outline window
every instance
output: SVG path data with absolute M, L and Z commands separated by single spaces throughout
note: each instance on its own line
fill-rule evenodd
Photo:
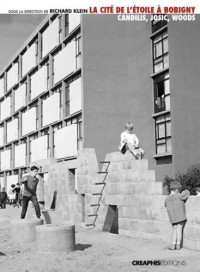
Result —
M 62 17 L 61 14 L 58 18 L 59 22 L 59 43 L 63 42 L 62 41 Z
M 36 54 L 35 52 L 36 56 L 36 61 L 39 60 L 39 54 L 38 56 L 39 52 L 39 48 L 37 47 L 39 47 L 38 40 L 36 40 L 35 43 L 35 48 Z
M 167 25 L 167 20 L 153 20 L 152 23 L 152 33 L 153 33 L 160 29 L 166 25 Z
M 68 14 L 63 15 L 65 16 L 65 31 L 64 29 L 65 33 L 65 37 L 68 35 L 69 31 L 69 18 Z
M 155 119 L 156 133 L 156 154 L 161 154 L 170 153 L 172 152 L 171 137 L 171 119 L 170 114 L 166 114 L 161 116 L 160 116 Z
M 70 85 L 66 86 L 66 110 L 65 115 L 68 116 L 70 115 L 70 105 L 69 90 L 69 86 Z
M 165 73 L 155 79 L 154 80 L 154 112 L 157 113 L 163 111 L 170 110 L 170 86 L 169 73 Z
M 81 66 L 81 36 L 78 36 L 76 39 L 76 69 L 79 69 Z
M 38 102 L 37 101 L 33 103 L 30 107 L 30 109 L 34 108 L 35 106 L 36 112 L 36 129 L 39 129 L 39 111 Z
M 153 39 L 153 61 L 154 73 L 158 72 L 166 68 L 168 68 L 169 64 L 168 45 L 168 35 L 166 30 L 165 32 L 164 32 L 157 36 Z

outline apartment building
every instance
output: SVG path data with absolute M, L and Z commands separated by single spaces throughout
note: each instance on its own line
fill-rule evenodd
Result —
M 44 176 L 48 176 L 48 164 L 66 161 L 75 162 L 71 169 L 76 169 L 76 160 L 79 149 L 90 147 L 95 148 L 99 160 L 103 160 L 107 152 L 117 151 L 119 143 L 119 138 L 126 122 L 130 121 L 134 123 L 135 131 L 140 140 L 140 145 L 145 149 L 150 169 L 155 169 L 158 181 L 166 175 L 173 175 L 178 171 L 182 171 L 191 164 L 199 162 L 198 140 L 200 135 L 199 117 L 200 113 L 199 101 L 200 95 L 199 89 L 200 83 L 199 30 L 200 18 L 198 14 L 194 22 L 184 21 L 133 21 L 118 21 L 117 15 L 99 15 L 55 14 L 46 18 L 16 53 L 0 73 L 0 182 L 10 188 L 11 183 L 16 183 L 27 170 L 30 164 L 36 164 L 41 167 L 40 171 Z

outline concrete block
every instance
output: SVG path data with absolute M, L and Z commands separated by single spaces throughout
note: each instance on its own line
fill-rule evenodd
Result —
M 167 209 L 165 208 L 161 209 L 160 208 L 161 216 L 161 221 L 164 222 L 169 222 L 169 217 L 168 216 Z
M 104 190 L 105 194 L 114 195 L 119 195 L 120 192 L 119 185 L 118 183 L 110 183 L 106 184 L 106 185 Z
M 146 233 L 155 234 L 155 232 L 154 221 L 152 220 L 142 220 L 140 221 L 141 229 L 140 231 Z
M 136 238 L 140 238 L 139 235 L 140 237 L 140 233 L 135 231 L 133 231 L 122 229 L 120 227 L 119 231 L 119 235 L 128 236 L 129 237 Z
M 161 210 L 157 208 L 151 207 L 147 208 L 146 207 L 146 211 L 147 213 L 148 219 L 153 220 L 161 221 Z
M 99 193 L 103 192 L 104 188 L 107 189 L 105 188 L 109 185 L 104 184 L 100 184 L 98 185 L 90 185 L 89 188 L 89 193 L 93 194 L 94 193 Z
M 145 171 L 141 171 L 139 172 L 140 176 L 140 180 L 142 181 L 149 182 L 155 182 L 155 170 L 146 170 L 148 171 L 143 170 Z
M 84 194 L 89 193 L 89 189 L 88 191 L 89 186 L 87 185 L 78 185 L 78 193 L 80 194 Z
M 124 171 L 126 174 L 124 178 L 124 181 L 130 183 L 136 183 L 140 182 L 139 172 L 137 169 L 136 171 L 130 170 L 126 170 Z
M 19 219 L 21 220 L 12 220 L 10 223 L 10 240 L 20 243 L 23 243 L 35 241 L 36 237 L 36 226 L 42 225 L 43 224 L 43 220 L 41 219 L 32 219 L 28 220 L 24 219 Z
M 116 183 L 120 181 L 120 172 L 112 172 L 108 174 L 107 177 L 106 181 L 107 185 L 109 183 Z
M 87 185 L 88 183 L 88 176 L 83 175 L 79 175 L 77 178 L 78 185 Z
M 194 196 L 190 196 L 187 201 L 186 203 L 187 211 L 199 211 L 200 209 L 200 197 Z
M 75 248 L 75 226 L 73 225 L 56 225 L 51 224 L 47 225 L 41 226 L 36 227 L 36 249 L 37 253 L 44 254 L 52 254 L 57 253 L 70 252 L 74 250 Z
M 117 205 L 118 207 L 126 205 L 127 207 L 128 203 L 128 197 L 121 195 L 105 195 L 105 204 L 108 205 Z
M 62 216 L 62 221 L 69 221 L 69 219 L 70 219 L 68 210 L 64 210 L 66 211 L 63 211 Z
M 109 173 L 114 172 L 120 172 L 122 169 L 122 164 L 119 162 L 111 162 L 109 166 L 108 171 Z
M 170 236 L 171 238 L 172 232 L 172 227 L 170 223 L 168 222 L 167 224 L 166 222 L 154 221 L 155 234 L 157 235 L 166 236 Z
M 184 233 L 184 237 L 187 239 L 195 240 L 196 241 L 200 241 L 200 225 L 194 225 L 186 223 Z
M 118 222 L 119 220 L 119 228 L 122 229 L 127 229 L 128 230 L 129 229 L 128 226 L 127 222 L 131 219 L 123 218 L 119 218 Z
M 119 150 L 119 152 L 107 153 L 105 159 L 107 161 L 114 162 L 126 160 L 135 160 L 134 156 L 129 152 L 126 152 L 124 156 Z
M 200 225 L 200 215 L 199 211 L 188 211 L 188 208 L 187 210 L 187 217 L 188 223 Z
M 60 224 L 62 221 L 62 210 L 43 210 L 42 212 L 44 220 L 44 224 Z
M 122 169 L 126 170 L 130 170 L 134 171 L 139 170 L 141 171 L 148 170 L 148 160 L 125 160 L 127 161 L 123 161 L 122 164 Z
M 76 194 L 69 194 L 68 197 L 68 203 L 75 204 L 77 203 L 78 195 Z
M 69 221 L 73 224 L 77 225 L 79 221 L 79 215 L 76 211 L 76 213 L 69 213 Z
M 154 197 L 153 195 L 149 195 L 145 194 L 147 195 L 139 195 L 137 196 L 139 204 L 140 207 L 145 208 L 153 209 L 155 207 L 154 204 Z
M 150 188 L 150 190 L 146 192 L 149 194 L 158 195 L 162 195 L 162 182 L 151 182 L 150 185 L 151 183 Z
M 120 195 L 133 195 L 137 193 L 137 185 L 133 183 L 128 183 L 124 182 L 119 184 L 119 189 Z
M 137 195 L 130 195 L 132 196 L 128 196 L 128 206 L 133 207 L 137 207 L 140 205 L 139 202 L 140 204 L 139 200 L 139 196 Z
M 183 244 L 183 248 L 186 248 L 194 250 L 200 250 L 200 242 L 194 240 L 186 239 L 184 237 Z
M 167 196 L 165 195 L 155 195 L 153 196 L 154 198 L 153 202 L 154 200 L 154 206 L 158 208 L 164 208 L 165 206 L 164 207 L 165 200 Z
M 145 219 L 145 220 L 149 219 L 148 216 L 146 209 L 145 209 L 138 207 L 129 207 L 121 206 L 123 207 L 119 207 L 119 218 L 123 218 L 136 219 Z

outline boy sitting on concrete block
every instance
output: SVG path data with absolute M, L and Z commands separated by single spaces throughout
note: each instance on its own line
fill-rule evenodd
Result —
M 143 149 L 139 147 L 139 140 L 136 135 L 136 134 L 133 133 L 133 124 L 129 122 L 125 125 L 125 131 L 121 133 L 121 139 L 119 148 L 122 154 L 125 154 L 128 149 L 132 155 L 137 159 L 142 159 L 145 153 Z

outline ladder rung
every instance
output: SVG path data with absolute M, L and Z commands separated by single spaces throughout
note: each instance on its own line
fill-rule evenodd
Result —
M 90 204 L 91 207 L 100 206 L 100 204 Z
M 91 214 L 87 216 L 89 217 L 93 217 L 93 216 L 97 217 L 99 215 L 95 214 Z
M 109 172 L 105 171 L 99 171 L 96 173 L 101 174 L 107 174 Z
M 110 163 L 110 161 L 100 161 L 101 164 L 106 163 Z
M 94 193 L 91 195 L 102 195 L 102 193 Z
M 98 183 L 95 183 L 95 185 L 102 185 L 103 183 L 103 185 L 107 183 L 101 182 Z
M 95 224 L 86 224 L 86 226 L 95 226 Z

